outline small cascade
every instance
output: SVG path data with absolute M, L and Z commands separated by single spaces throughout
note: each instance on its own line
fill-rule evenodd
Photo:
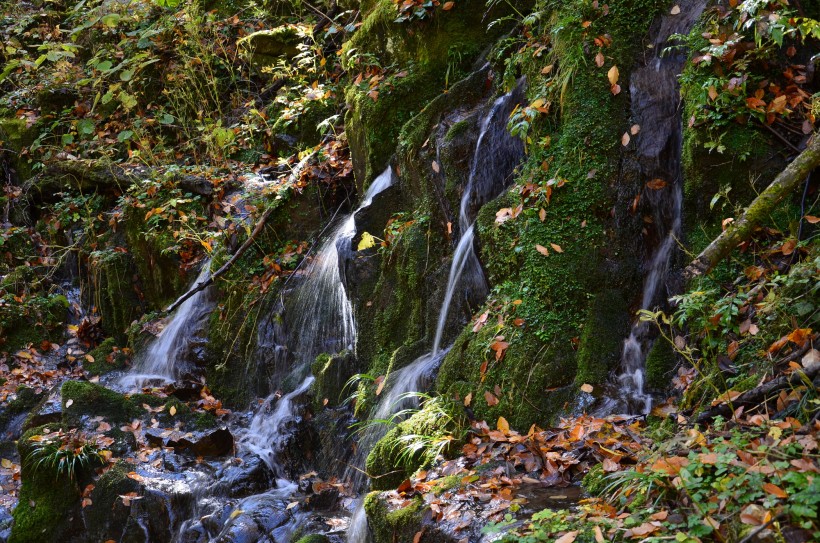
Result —
M 207 288 L 194 294 L 179 306 L 158 336 L 138 356 L 131 370 L 119 380 L 119 386 L 128 389 L 138 389 L 150 384 L 158 384 L 162 385 L 174 382 L 179 377 L 182 370 L 180 363 L 185 359 L 184 354 L 191 344 L 192 335 L 210 312 L 212 306 Z M 210 259 L 205 259 L 194 285 L 207 281 L 210 275 Z
M 357 209 L 340 221 L 324 242 L 304 273 L 305 278 L 296 290 L 289 295 L 285 312 L 288 325 L 291 331 L 287 344 L 295 358 L 290 376 L 302 380 L 296 389 L 278 399 L 276 391 L 266 399 L 257 410 L 241 443 L 249 449 L 260 455 L 278 476 L 283 476 L 280 468 L 276 466 L 276 458 L 289 436 L 285 429 L 288 423 L 296 418 L 299 397 L 307 392 L 314 380 L 309 370 L 311 363 L 322 353 L 333 353 L 355 349 L 356 332 L 352 306 L 345 290 L 340 271 L 340 258 L 355 234 L 355 213 L 372 203 L 373 198 L 393 183 L 393 169 L 389 167 L 372 182 Z M 275 401 L 275 409 L 270 410 Z
M 385 420 L 401 410 L 414 406 L 408 394 L 422 390 L 423 383 L 430 380 L 450 347 L 442 349 L 441 345 L 447 324 L 454 295 L 468 280 L 482 298 L 486 296 L 488 287 L 474 247 L 474 220 L 478 209 L 501 192 L 508 184 L 509 177 L 523 155 L 523 142 L 507 133 L 506 126 L 510 113 L 523 97 L 523 79 L 516 89 L 496 99 L 483 119 L 472 160 L 468 179 L 461 199 L 459 211 L 459 228 L 461 235 L 453 256 L 444 297 L 438 318 L 432 350 L 388 376 L 387 391 L 370 416 L 370 420 Z M 389 428 L 383 424 L 369 426 L 360 440 L 352 465 L 359 468 L 355 474 L 349 470 L 346 476 L 357 490 L 364 482 L 363 468 L 368 453 L 379 439 L 383 437 Z M 351 518 L 347 533 L 347 543 L 365 543 L 369 538 L 366 513 L 360 500 Z
M 656 248 L 647 262 L 640 309 L 650 310 L 663 302 L 670 261 L 681 233 L 682 189 L 682 174 L 680 165 L 682 138 L 679 85 L 677 80 L 686 59 L 686 52 L 678 48 L 669 48 L 669 40 L 674 34 L 688 34 L 705 7 L 705 0 L 684 0 L 679 3 L 680 13 L 664 15 L 655 26 L 652 53 L 644 66 L 634 71 L 630 79 L 633 121 L 642 127 L 636 141 L 636 158 L 641 178 L 645 182 L 655 179 L 661 179 L 666 185 L 660 189 L 644 188 L 641 198 L 652 214 L 652 232 L 648 232 L 648 240 Z M 613 413 L 639 414 L 648 413 L 652 406 L 652 396 L 645 391 L 645 360 L 654 339 L 653 328 L 640 320 L 634 324 L 622 350 L 620 372 L 614 384 L 617 391 L 605 398 L 596 412 L 601 415 Z

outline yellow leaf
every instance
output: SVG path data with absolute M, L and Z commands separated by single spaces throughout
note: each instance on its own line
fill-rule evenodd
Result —
M 231 513 L 230 518 L 231 519 L 233 519 L 240 515 L 244 513 L 244 511 L 240 509 L 236 509 Z
M 171 406 L 169 410 L 169 414 L 172 416 L 174 416 L 175 415 L 177 411 L 175 406 Z
M 360 242 L 358 243 L 357 250 L 361 251 L 362 250 L 369 249 L 375 245 L 375 238 L 371 234 L 367 232 L 363 232 Z
M 4 458 L 0 461 L 0 466 L 1 466 L 6 469 L 11 469 L 13 465 L 12 461 Z
M 468 406 L 471 404 L 472 396 L 472 392 L 471 392 L 467 394 L 464 399 L 464 406 Z
M 619 77 L 619 71 L 617 66 L 613 65 L 609 70 L 607 76 L 610 83 L 613 86 L 617 84 Z
M 200 242 L 203 247 L 208 253 L 212 252 L 212 246 L 210 242 L 205 240 L 200 240 Z
M 508 421 L 503 417 L 499 417 L 497 423 L 497 429 L 502 432 L 509 433 L 510 429 Z

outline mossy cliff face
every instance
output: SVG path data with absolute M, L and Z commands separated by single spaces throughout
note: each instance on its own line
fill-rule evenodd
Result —
M 371 66 L 385 68 L 385 79 L 380 85 L 377 100 L 368 95 L 367 84 L 349 87 L 345 97 L 350 107 L 345 119 L 346 131 L 350 143 L 357 183 L 361 187 L 378 174 L 394 151 L 401 128 L 433 98 L 444 91 L 447 83 L 459 80 L 477 56 L 505 30 L 499 25 L 487 32 L 487 22 L 504 13 L 498 8 L 488 11 L 483 1 L 470 0 L 449 11 L 436 9 L 429 18 L 422 21 L 395 23 L 398 14 L 396 4 L 389 0 L 378 0 L 367 13 L 362 26 L 343 49 L 352 74 Z
M 475 416 L 492 420 L 503 414 L 516 428 L 547 422 L 571 400 L 581 382 L 602 382 L 617 361 L 621 338 L 628 333 L 628 318 L 615 316 L 626 312 L 641 288 L 636 243 L 640 230 L 639 218 L 629 217 L 627 201 L 640 192 L 639 180 L 620 174 L 621 136 L 630 126 L 630 106 L 626 83 L 654 15 L 663 5 L 662 1 L 610 1 L 608 15 L 596 23 L 595 34 L 607 32 L 613 39 L 604 68 L 593 70 L 585 52 L 581 16 L 585 7 L 573 1 L 552 13 L 553 29 L 552 52 L 521 67 L 529 78 L 532 100 L 543 90 L 545 77 L 568 81 L 553 119 L 533 125 L 528 160 L 521 170 L 517 183 L 507 194 L 483 208 L 477 222 L 482 261 L 494 290 L 487 308 L 487 324 L 477 332 L 465 329 L 444 361 L 438 379 L 439 391 L 463 397 L 472 392 Z M 607 80 L 607 67 L 618 66 L 623 90 L 614 96 Z M 515 209 L 521 203 L 523 211 L 516 217 L 500 224 L 495 215 L 502 208 Z M 498 340 L 510 344 L 500 359 L 490 347 Z M 550 65 L 565 72 L 550 76 L 540 75 Z M 486 392 L 500 400 L 495 406 L 488 405 Z M 536 244 L 546 248 L 548 256 L 536 250 Z M 486 360 L 486 373 L 482 377 L 481 366 Z

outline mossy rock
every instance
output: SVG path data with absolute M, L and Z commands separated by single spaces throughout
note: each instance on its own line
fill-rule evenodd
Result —
M 398 65 L 394 73 L 405 71 L 405 77 L 394 77 L 390 74 L 383 84 L 376 100 L 367 94 L 369 90 L 350 86 L 346 94 L 349 109 L 345 121 L 357 182 L 360 187 L 378 175 L 395 149 L 399 132 L 404 124 L 423 108 L 426 103 L 445 90 L 445 81 L 448 76 L 453 80 L 459 80 L 464 75 L 478 55 L 504 31 L 503 25 L 494 25 L 491 30 L 487 30 L 485 21 L 496 19 L 505 14 L 506 6 L 499 5 L 487 11 L 485 5 L 477 0 L 470 0 L 451 11 L 436 10 L 429 20 L 410 24 L 394 22 L 397 17 L 396 5 L 390 0 L 378 0 L 366 16 L 360 29 L 344 46 L 344 55 L 352 51 L 359 57 L 373 55 L 381 66 Z
M 670 389 L 674 372 L 678 362 L 676 353 L 671 343 L 663 337 L 659 337 L 655 341 L 646 357 L 645 368 L 646 381 L 649 388 L 656 391 L 665 391 Z
M 428 401 L 426 405 L 410 417 L 393 428 L 374 445 L 366 460 L 366 470 L 371 479 L 371 489 L 385 490 L 397 487 L 401 482 L 409 477 L 416 471 L 432 464 L 436 457 L 438 451 L 424 447 L 417 450 L 410 449 L 411 442 L 406 441 L 409 436 L 421 436 L 420 443 L 450 436 L 459 430 L 453 420 L 459 420 L 459 414 L 450 415 L 442 412 L 447 406 L 439 401 Z M 453 441 L 449 447 L 453 448 L 457 441 Z M 446 448 L 443 452 L 448 453 Z
M 31 455 L 32 444 L 29 440 L 33 435 L 43 434 L 45 430 L 54 431 L 61 429 L 60 425 L 49 425 L 28 430 L 18 442 L 21 465 L 22 486 L 20 492 L 18 505 L 13 512 L 14 521 L 9 543 L 56 543 L 66 541 L 83 533 L 84 529 L 81 517 L 81 491 L 77 481 L 71 479 L 66 475 L 43 469 L 35 469 Z
M 132 322 L 138 319 L 144 311 L 144 305 L 137 293 L 139 285 L 135 280 L 135 264 L 132 254 L 114 251 L 98 251 L 90 261 L 89 268 L 93 280 L 95 304 L 99 310 L 101 317 L 101 324 L 106 333 L 116 338 L 117 342 L 124 343 L 127 339 L 127 331 Z
M 120 461 L 107 471 L 95 482 L 95 486 L 90 496 L 91 505 L 83 509 L 83 515 L 90 540 L 97 541 L 118 540 L 125 531 L 131 512 L 129 507 L 125 505 L 120 497 L 139 490 L 140 484 L 126 475 L 134 468 L 124 461 Z
M 24 189 L 29 200 L 37 202 L 52 202 L 59 198 L 59 193 L 69 190 L 79 191 L 85 194 L 96 193 L 111 196 L 116 196 L 123 193 L 134 182 L 134 178 L 118 165 L 103 160 L 83 159 L 55 161 L 47 165 L 44 170 L 25 183 Z
M 413 541 L 414 536 L 420 529 L 425 509 L 422 499 L 418 497 L 414 498 L 410 504 L 400 509 L 391 511 L 388 505 L 379 492 L 371 492 L 365 497 L 364 506 L 370 528 L 374 538 L 374 543 L 391 543 L 397 541 Z
M 0 144 L 4 148 L 12 151 L 10 159 L 11 164 L 17 173 L 19 180 L 24 181 L 30 178 L 32 174 L 31 164 L 19 154 L 21 151 L 31 145 L 37 137 L 39 132 L 39 126 L 36 124 L 28 128 L 26 119 L 8 118 L 0 119 Z
M 576 375 L 576 383 L 580 385 L 586 383 L 595 385 L 604 383 L 612 370 L 618 366 L 623 342 L 628 333 L 629 324 L 627 304 L 622 294 L 616 290 L 606 290 L 599 293 L 590 306 L 590 310 L 584 325 L 577 356 L 578 362 L 578 369 Z
M 87 416 L 101 416 L 112 422 L 128 422 L 145 414 L 145 411 L 138 402 L 137 394 L 131 398 L 108 389 L 101 385 L 85 381 L 66 381 L 61 388 L 64 422 L 72 426 L 79 426 L 83 418 Z
M 57 342 L 62 336 L 64 323 L 66 319 L 69 303 L 66 297 L 60 294 L 30 297 L 26 301 L 25 313 L 21 314 L 14 311 L 20 306 L 8 307 L 12 311 L 8 312 L 0 310 L 0 336 L 3 340 L 0 344 L 0 351 L 12 352 L 24 348 L 29 344 L 39 345 L 43 340 Z
M 258 69 L 272 65 L 281 60 L 290 60 L 299 53 L 298 45 L 302 43 L 309 35 L 304 28 L 294 25 L 284 25 L 270 29 L 257 31 L 240 39 L 237 44 L 241 51 L 249 58 L 251 65 Z
M 106 338 L 99 346 L 88 352 L 86 357 L 82 360 L 83 368 L 89 375 L 102 375 L 111 371 L 125 368 L 126 362 L 129 357 L 117 348 L 117 341 L 113 338 Z M 88 359 L 90 356 L 93 362 Z
M 346 351 L 335 355 L 321 354 L 312 365 L 311 372 L 315 378 L 313 386 L 315 406 L 317 410 L 324 406 L 331 408 L 340 405 L 344 400 L 343 393 L 345 385 L 355 372 L 356 359 L 352 353 Z

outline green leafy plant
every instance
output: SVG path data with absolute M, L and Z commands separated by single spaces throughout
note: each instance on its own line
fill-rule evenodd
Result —
M 67 432 L 59 431 L 44 435 L 38 435 L 31 437 L 32 447 L 29 453 L 29 460 L 33 462 L 35 472 L 44 469 L 49 470 L 55 473 L 55 478 L 65 476 L 74 481 L 84 472 L 95 467 L 103 465 L 106 459 L 106 454 L 96 443 L 89 440 L 83 435 L 74 430 Z

